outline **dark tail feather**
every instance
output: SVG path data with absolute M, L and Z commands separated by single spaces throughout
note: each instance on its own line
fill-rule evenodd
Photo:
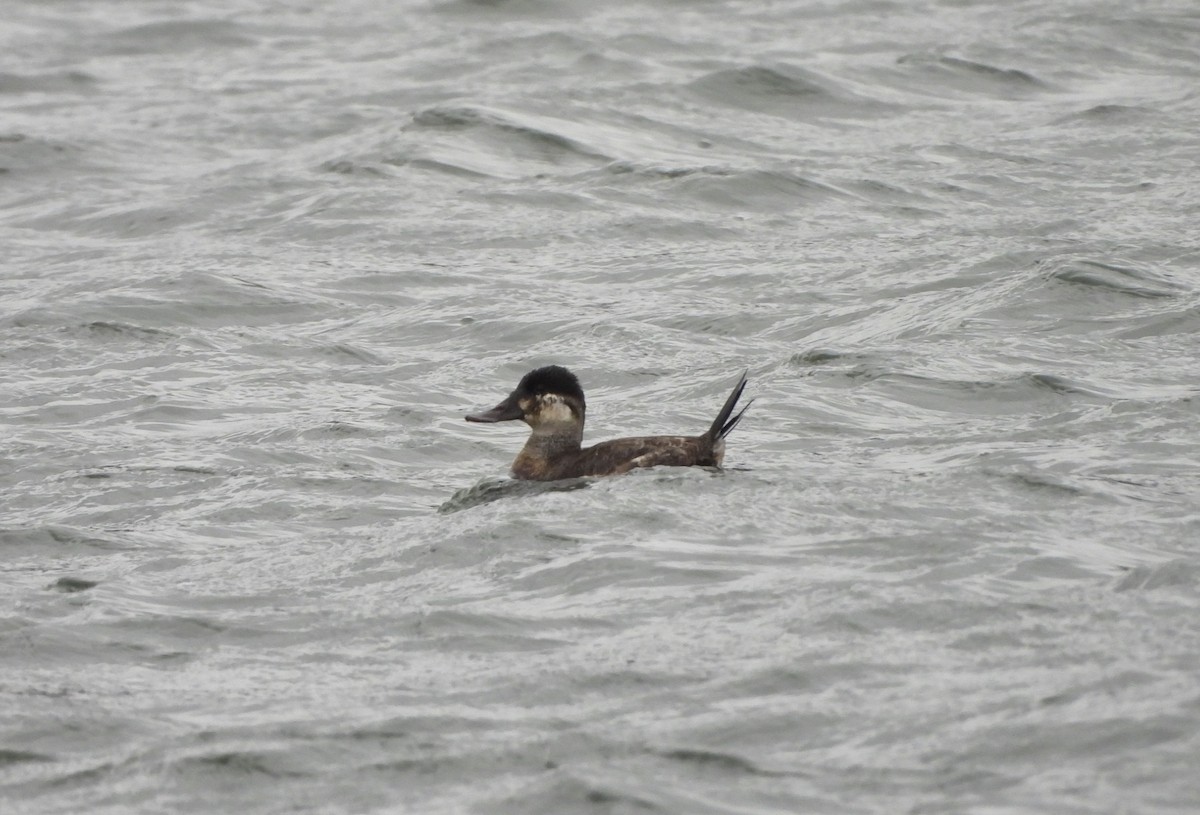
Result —
M 736 427 L 749 407 L 754 402 L 752 398 L 736 415 L 732 415 L 735 408 L 747 384 L 748 371 L 743 373 L 742 377 L 728 398 L 717 417 L 705 435 L 714 441 L 724 438 Z

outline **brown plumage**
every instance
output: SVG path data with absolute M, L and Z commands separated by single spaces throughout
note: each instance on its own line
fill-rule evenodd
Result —
M 512 474 L 516 479 L 548 481 L 576 477 L 620 474 L 638 468 L 657 466 L 721 466 L 724 454 L 724 439 L 740 421 L 752 400 L 734 417 L 733 413 L 748 379 L 744 373 L 710 428 L 700 436 L 656 436 L 621 438 L 582 448 L 582 440 L 586 409 L 583 391 L 576 377 L 562 366 L 548 366 L 529 372 L 506 399 L 490 410 L 466 416 L 467 421 L 491 423 L 520 419 L 531 427 L 531 435 L 513 463 Z

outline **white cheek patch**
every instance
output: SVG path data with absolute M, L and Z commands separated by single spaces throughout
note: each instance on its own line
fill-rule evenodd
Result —
M 538 416 L 541 422 L 550 423 L 556 423 L 573 422 L 577 420 L 569 405 L 560 396 L 549 394 L 540 397 L 540 408 L 538 412 Z

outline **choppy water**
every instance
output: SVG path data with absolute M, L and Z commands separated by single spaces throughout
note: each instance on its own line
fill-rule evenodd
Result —
M 1191 0 L 1148 2 L 548 2 L 9 2 L 0 23 L 0 799 L 3 812 L 949 813 L 1184 813 L 1200 809 L 1200 183 L 1200 11 Z M 668 469 L 544 491 L 499 483 L 523 436 L 519 427 L 466 425 L 461 416 L 501 398 L 528 368 L 551 361 L 575 368 L 589 390 L 589 437 L 702 430 L 743 368 L 758 402 L 729 441 L 726 472 Z

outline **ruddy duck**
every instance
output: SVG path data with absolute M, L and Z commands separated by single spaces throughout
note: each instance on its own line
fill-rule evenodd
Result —
M 724 439 L 740 421 L 753 399 L 735 416 L 733 412 L 746 386 L 747 377 L 744 373 L 708 431 L 698 436 L 657 436 L 622 438 L 600 443 L 586 448 L 581 447 L 586 409 L 583 391 L 576 376 L 562 366 L 552 365 L 534 370 L 525 375 L 512 393 L 492 409 L 465 417 L 470 422 L 491 423 L 520 419 L 531 427 L 532 433 L 512 465 L 512 474 L 516 479 L 546 481 L 587 476 L 603 476 L 624 473 L 632 469 L 656 466 L 721 466 L 724 454 Z

